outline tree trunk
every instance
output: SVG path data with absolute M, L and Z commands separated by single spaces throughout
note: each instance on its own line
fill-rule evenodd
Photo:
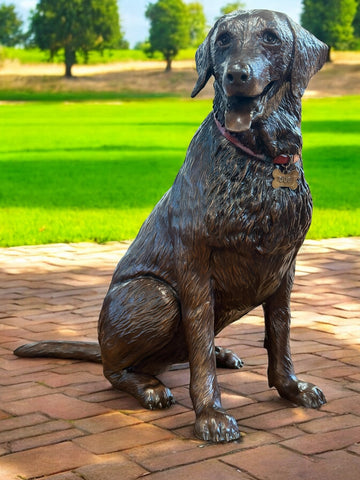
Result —
M 72 78 L 72 67 L 76 62 L 76 57 L 75 50 L 68 46 L 66 46 L 65 49 L 65 77 L 68 78 Z
M 165 72 L 171 72 L 172 68 L 172 59 L 170 58 L 166 58 L 166 62 L 167 62 L 165 70 Z

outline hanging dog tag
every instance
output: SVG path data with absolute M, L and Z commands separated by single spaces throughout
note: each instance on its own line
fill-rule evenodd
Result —
M 295 168 L 288 171 L 281 171 L 277 168 L 275 168 L 272 173 L 274 179 L 272 183 L 273 188 L 278 189 L 276 188 L 285 187 L 295 190 L 298 186 L 298 182 L 299 174 L 297 169 Z

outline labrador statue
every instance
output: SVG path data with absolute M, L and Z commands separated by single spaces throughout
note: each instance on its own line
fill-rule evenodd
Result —
M 265 323 L 265 346 L 268 353 L 268 384 L 276 388 L 281 396 L 294 404 L 315 408 L 325 403 L 325 397 L 318 387 L 300 380 L 295 374 L 289 346 L 290 296 L 294 278 L 296 256 L 310 225 L 312 212 L 312 199 L 302 170 L 301 98 L 310 79 L 326 62 L 328 47 L 284 14 L 265 10 L 235 11 L 218 19 L 196 52 L 198 79 L 191 96 L 196 96 L 213 75 L 215 92 L 212 111 L 203 122 L 191 142 L 184 162 L 173 184 L 152 211 L 115 271 L 101 310 L 98 327 L 99 344 L 90 342 L 40 342 L 19 347 L 14 353 L 19 356 L 52 356 L 102 361 L 105 376 L 115 388 L 130 393 L 147 409 L 168 408 L 175 402 L 171 391 L 155 376 L 175 363 L 190 362 L 190 393 L 196 416 L 195 436 L 206 441 L 225 442 L 239 439 L 240 433 L 236 420 L 223 409 L 216 374 L 216 366 L 239 369 L 243 363 L 231 350 L 215 346 L 215 337 L 222 329 L 259 305 L 263 307 Z

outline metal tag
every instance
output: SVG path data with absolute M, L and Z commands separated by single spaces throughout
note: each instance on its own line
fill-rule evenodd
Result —
M 299 171 L 295 168 L 289 171 L 282 172 L 279 168 L 275 168 L 272 173 L 274 179 L 272 183 L 273 188 L 278 189 L 276 188 L 285 187 L 295 190 L 299 186 L 297 181 L 299 177 Z

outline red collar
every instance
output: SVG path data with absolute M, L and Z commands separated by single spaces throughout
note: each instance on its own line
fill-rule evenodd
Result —
M 254 152 L 249 148 L 244 145 L 223 126 L 221 124 L 216 117 L 214 112 L 214 118 L 216 125 L 223 136 L 234 145 L 241 150 L 251 156 L 260 160 L 265 161 L 266 156 L 262 154 L 258 154 Z M 273 159 L 273 164 L 282 165 L 294 164 L 300 160 L 300 154 L 291 155 L 285 154 L 281 154 Z

